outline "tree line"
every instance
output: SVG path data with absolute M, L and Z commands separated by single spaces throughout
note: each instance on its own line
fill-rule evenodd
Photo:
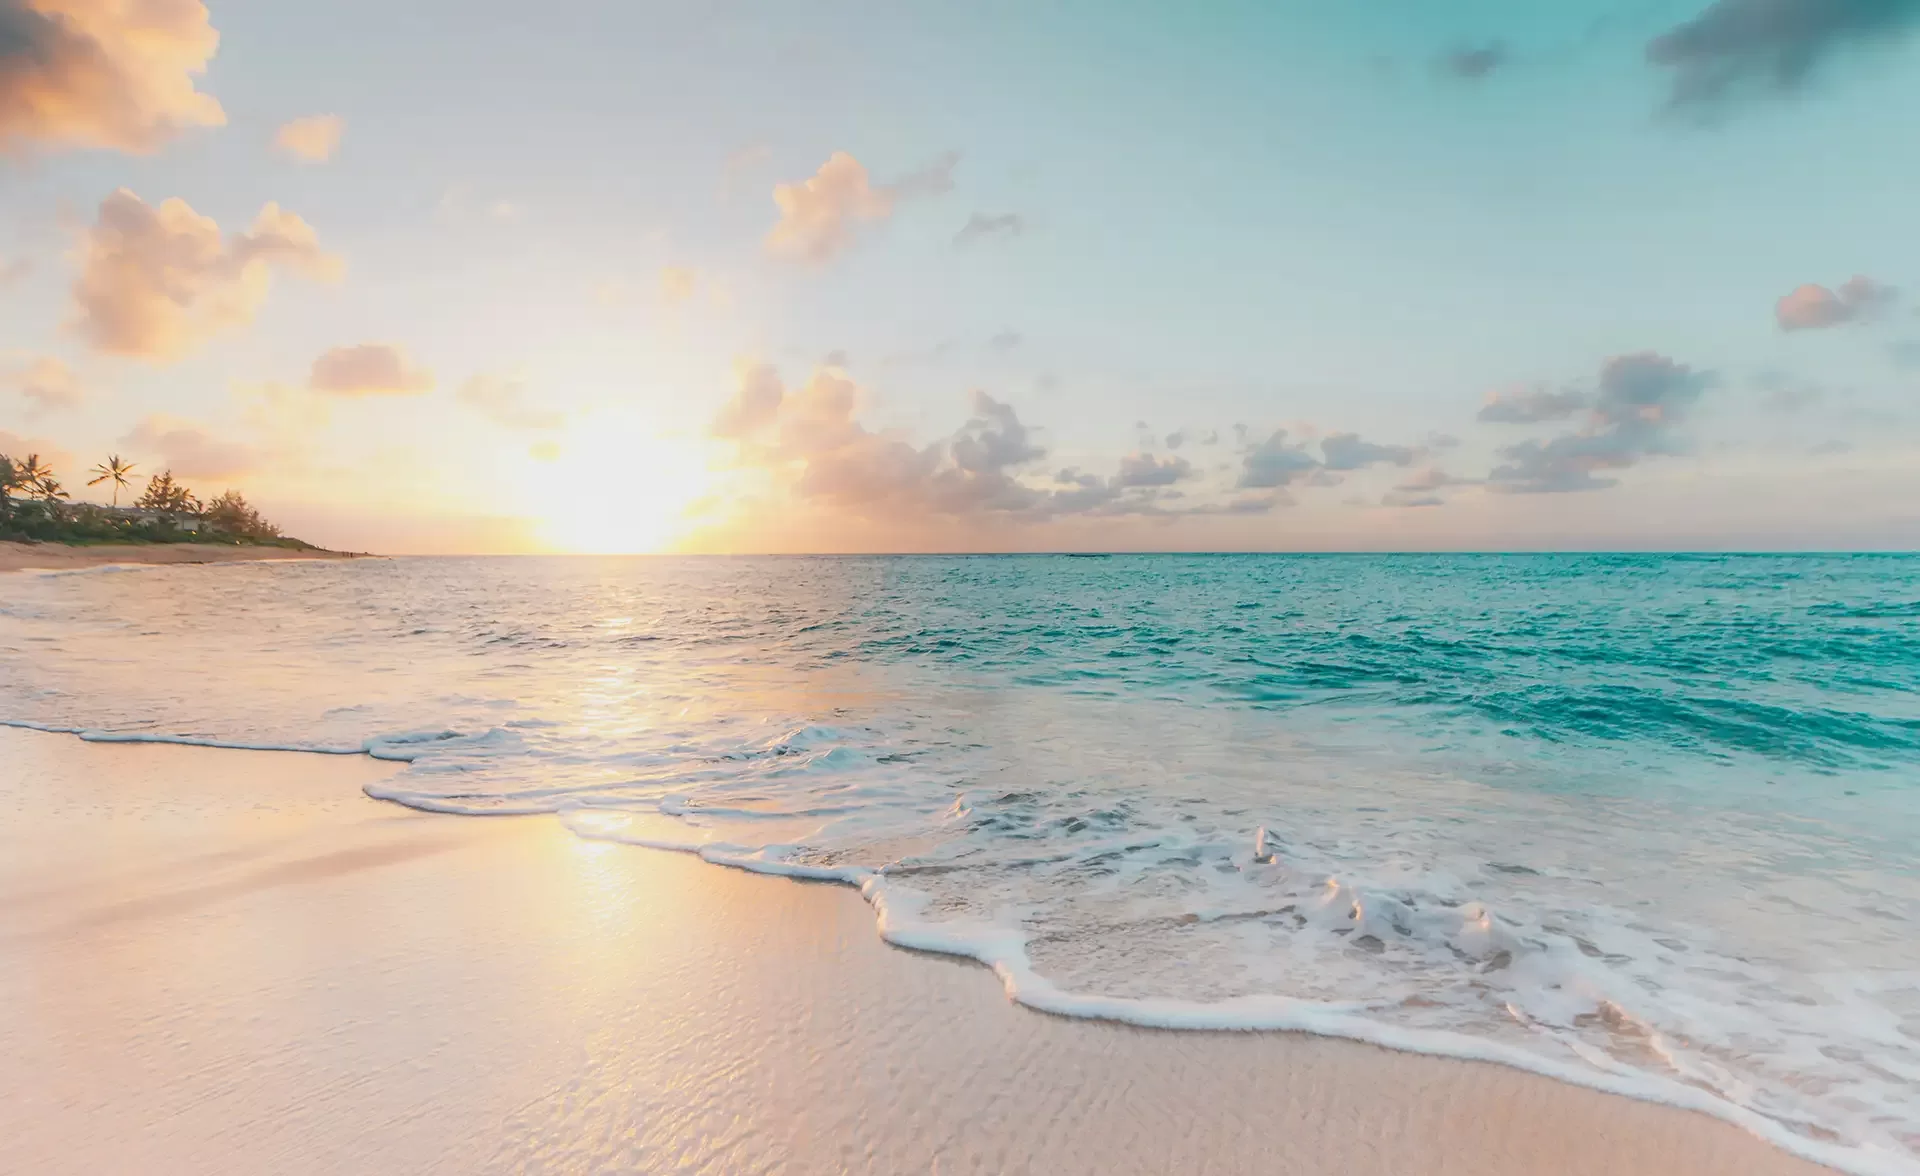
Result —
M 135 466 L 114 454 L 88 472 L 95 475 L 86 485 L 110 484 L 113 494 L 113 506 L 71 502 L 71 495 L 37 453 L 16 459 L 0 453 L 0 539 L 70 542 L 229 542 L 305 547 L 304 543 L 287 537 L 233 488 L 204 503 L 168 469 L 150 476 L 129 510 L 119 507 L 118 496 L 130 488 Z

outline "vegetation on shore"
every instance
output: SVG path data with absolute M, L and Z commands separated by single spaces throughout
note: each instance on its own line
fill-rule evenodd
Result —
M 270 546 L 302 550 L 319 550 L 306 542 L 286 536 L 247 502 L 241 492 L 231 489 L 203 504 L 190 489 L 176 481 L 169 470 L 151 476 L 131 507 L 118 506 L 119 491 L 131 488 L 129 478 L 135 467 L 115 454 L 89 472 L 98 475 L 87 484 L 113 483 L 114 506 L 71 502 L 71 495 L 35 453 L 18 460 L 0 453 L 0 540 L 78 544 L 119 543 L 201 543 Z

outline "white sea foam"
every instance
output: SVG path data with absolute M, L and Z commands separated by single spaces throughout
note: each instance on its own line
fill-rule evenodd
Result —
M 833 882 L 855 887 L 875 911 L 878 932 L 887 943 L 906 949 L 971 959 L 994 971 L 1009 999 L 1043 1013 L 1177 1031 L 1291 1031 L 1354 1040 L 1397 1050 L 1503 1065 L 1614 1094 L 1707 1114 L 1734 1124 L 1794 1154 L 1860 1176 L 1909 1176 L 1916 1170 L 1911 1158 L 1872 1145 L 1852 1146 L 1812 1138 L 1695 1083 L 1636 1070 L 1596 1051 L 1578 1051 L 1586 1066 L 1466 1033 L 1406 1027 L 1369 1014 L 1389 1011 L 1393 1001 L 1315 1001 L 1262 993 L 1211 1001 L 1118 997 L 1066 990 L 1036 970 L 1028 955 L 1026 934 L 1009 923 L 929 916 L 930 895 L 889 877 L 887 868 L 811 866 L 783 859 L 791 847 L 751 847 L 681 838 L 625 834 L 601 820 L 569 820 L 567 826 L 584 838 L 694 854 L 712 864 L 804 880 Z M 1471 920 L 1490 943 L 1499 939 L 1481 917 Z

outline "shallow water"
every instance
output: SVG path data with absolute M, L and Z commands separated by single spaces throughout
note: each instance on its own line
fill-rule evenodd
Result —
M 1866 1173 L 1920 1170 L 1920 558 L 1889 556 L 1123 556 L 1111 557 L 406 560 L 12 576 L 0 582 L 0 720 L 111 736 L 355 752 L 412 760 L 385 799 L 447 813 L 555 812 L 579 835 L 696 850 L 714 861 L 862 884 L 893 941 L 974 955 L 996 966 L 1016 998 L 1056 1011 L 1178 1026 L 1293 1027 L 1495 1060 L 1720 1114 L 1810 1156 Z

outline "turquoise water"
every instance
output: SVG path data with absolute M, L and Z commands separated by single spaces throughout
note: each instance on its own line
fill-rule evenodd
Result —
M 1920 558 L 1568 555 L 405 560 L 18 576 L 0 582 L 0 720 L 113 737 L 379 754 L 411 763 L 381 798 L 450 814 L 553 813 L 582 836 L 694 851 L 721 863 L 860 884 L 894 941 L 973 955 L 995 966 L 1014 997 L 1055 1011 L 1182 1027 L 1293 1027 L 1508 1063 L 1720 1114 L 1796 1150 L 1857 1171 L 1920 1172 Z

